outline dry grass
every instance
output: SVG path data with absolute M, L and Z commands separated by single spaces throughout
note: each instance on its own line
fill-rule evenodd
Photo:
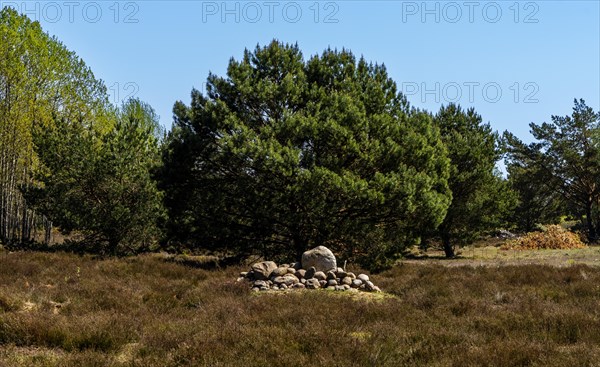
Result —
M 533 232 L 512 241 L 506 243 L 500 247 L 504 250 L 529 250 L 552 249 L 581 249 L 587 247 L 580 239 L 577 235 L 565 229 L 559 225 L 551 225 L 541 232 Z
M 403 265 L 372 278 L 387 294 L 377 297 L 348 297 L 336 292 L 315 291 L 252 294 L 245 284 L 233 282 L 240 268 L 209 271 L 168 261 L 156 255 L 122 259 L 100 260 L 56 253 L 0 253 L 0 366 L 336 366 L 600 366 L 600 269 L 586 266 L 554 267 L 541 265 L 492 267 L 446 267 L 430 265 Z

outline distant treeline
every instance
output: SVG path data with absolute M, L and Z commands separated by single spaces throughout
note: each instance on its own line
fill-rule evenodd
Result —
M 51 242 L 52 225 L 78 241 L 70 244 L 89 252 L 120 255 L 162 249 L 177 251 L 209 250 L 241 257 L 254 254 L 276 257 L 297 256 L 310 247 L 324 244 L 345 258 L 377 270 L 390 265 L 408 246 L 440 243 L 450 258 L 456 248 L 500 228 L 531 232 L 537 225 L 573 219 L 591 242 L 596 242 L 600 223 L 600 115 L 577 99 L 571 116 L 552 116 L 550 123 L 530 124 L 535 143 L 527 145 L 508 132 L 497 134 L 476 111 L 451 104 L 434 113 L 411 107 L 383 66 L 358 59 L 348 50 L 330 50 L 305 59 L 298 46 L 275 41 L 230 60 L 226 77 L 209 75 L 205 91 L 192 90 L 190 104 L 175 102 L 173 128 L 165 134 L 152 107 L 134 98 L 117 107 L 109 103 L 106 88 L 78 56 L 27 18 L 6 7 L 0 13 L 0 241 L 17 248 L 31 242 Z M 495 166 L 503 158 L 509 175 L 505 179 Z

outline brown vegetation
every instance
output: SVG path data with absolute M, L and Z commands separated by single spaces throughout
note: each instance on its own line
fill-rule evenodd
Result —
M 547 266 L 465 267 L 447 267 L 423 265 L 402 265 L 373 278 L 386 293 L 382 296 L 354 298 L 328 291 L 251 293 L 246 283 L 233 281 L 241 268 L 209 271 L 174 263 L 156 255 L 104 260 L 61 254 L 0 252 L 0 366 L 389 366 L 597 366 L 600 359 L 600 268 L 580 266 L 559 268 Z
M 543 232 L 532 232 L 522 237 L 504 244 L 501 248 L 505 250 L 509 249 L 518 250 L 558 249 L 578 249 L 585 248 L 586 246 L 577 235 L 565 229 L 559 225 L 549 225 Z

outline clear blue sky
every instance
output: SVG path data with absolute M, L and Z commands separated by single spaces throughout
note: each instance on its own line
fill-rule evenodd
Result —
M 274 38 L 285 42 L 298 43 L 306 58 L 327 48 L 347 48 L 373 62 L 383 63 L 414 106 L 436 111 L 442 103 L 454 101 L 466 107 L 472 106 L 499 131 L 507 129 L 529 141 L 528 123 L 548 121 L 553 114 L 570 115 L 574 98 L 583 98 L 596 110 L 600 109 L 600 10 L 599 1 L 387 1 L 113 1 L 65 1 L 52 2 L 0 1 L 1 5 L 11 5 L 41 22 L 45 30 L 56 36 L 85 60 L 95 73 L 111 90 L 111 98 L 116 101 L 132 94 L 151 104 L 159 114 L 164 125 L 170 127 L 172 118 L 171 109 L 176 99 L 188 103 L 192 86 L 201 90 L 209 71 L 224 76 L 229 57 L 240 58 L 244 49 L 266 44 Z

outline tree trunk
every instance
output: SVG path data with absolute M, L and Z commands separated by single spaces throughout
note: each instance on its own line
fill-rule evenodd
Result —
M 444 233 L 441 237 L 442 239 L 443 248 L 445 253 L 446 258 L 454 258 L 455 254 L 454 249 L 451 243 L 449 234 Z
M 597 239 L 597 234 L 592 215 L 592 200 L 588 200 L 586 203 L 586 218 L 588 230 L 588 239 L 590 243 L 595 243 Z

